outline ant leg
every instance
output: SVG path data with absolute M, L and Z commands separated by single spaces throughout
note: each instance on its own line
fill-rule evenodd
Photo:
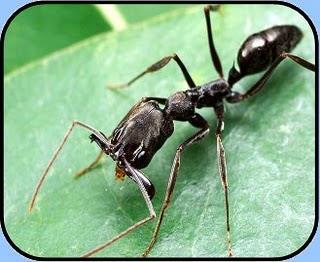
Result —
M 93 255 L 100 251 L 101 251 L 116 241 L 120 239 L 128 234 L 135 229 L 156 217 L 153 207 L 152 203 L 146 189 L 143 184 L 143 183 L 140 178 L 142 174 L 136 169 L 131 166 L 127 161 L 126 159 L 123 159 L 125 166 L 129 173 L 130 173 L 137 184 L 143 196 L 148 208 L 150 214 L 148 218 L 143 219 L 131 226 L 127 229 L 116 236 L 112 239 L 101 245 L 91 250 L 83 255 L 82 257 L 88 257 Z
M 178 56 L 177 54 L 173 54 L 173 55 L 165 57 L 160 60 L 149 67 L 144 71 L 125 84 L 115 85 L 108 85 L 108 88 L 122 88 L 130 86 L 130 85 L 143 76 L 148 73 L 151 73 L 157 71 L 161 69 L 169 63 L 172 58 L 176 63 L 177 63 L 181 70 L 184 76 L 184 77 L 190 88 L 194 88 L 196 86 L 185 66 Z
M 86 124 L 76 120 L 74 120 L 71 125 L 68 129 L 63 138 L 60 144 L 54 153 L 52 157 L 48 163 L 46 168 L 44 172 L 39 180 L 37 184 L 30 203 L 29 208 L 29 212 L 31 212 L 34 206 L 36 199 L 36 198 L 43 183 L 50 169 L 57 157 L 59 153 L 62 149 L 70 135 L 75 126 L 79 126 L 91 132 L 96 136 L 103 142 L 107 145 L 105 146 L 110 146 L 110 144 L 106 139 L 99 131 L 92 127 Z
M 101 159 L 103 155 L 103 151 L 101 150 L 95 160 L 86 167 L 82 169 L 75 174 L 75 178 L 80 178 L 78 177 L 82 176 L 93 169 L 98 166 L 99 162 Z
M 232 251 L 231 238 L 230 229 L 229 206 L 228 188 L 227 171 L 227 167 L 225 155 L 225 152 L 222 141 L 222 132 L 224 128 L 224 124 L 223 120 L 224 110 L 223 102 L 221 101 L 217 103 L 215 107 L 214 107 L 217 118 L 216 138 L 218 167 L 219 173 L 221 180 L 222 186 L 224 191 L 225 199 L 226 222 L 227 236 L 227 244 L 228 256 L 231 257 L 232 255 Z
M 221 63 L 217 52 L 214 45 L 212 33 L 211 22 L 210 15 L 210 11 L 216 11 L 219 7 L 219 5 L 214 5 L 216 6 L 211 5 L 207 5 L 204 9 L 205 16 L 206 22 L 207 31 L 209 47 L 212 61 L 214 66 L 220 77 L 221 78 L 223 78 L 223 71 Z
M 246 93 L 242 94 L 238 92 L 231 92 L 231 94 L 230 95 L 226 97 L 226 100 L 231 103 L 236 103 L 244 100 L 258 93 L 264 86 L 268 79 L 269 79 L 276 68 L 285 58 L 289 58 L 296 63 L 309 70 L 314 72 L 315 70 L 315 65 L 298 56 L 288 53 L 282 53 L 272 64 L 270 67 L 260 79 L 249 89 Z
M 180 164 L 180 157 L 185 148 L 190 145 L 200 140 L 209 133 L 209 128 L 208 124 L 205 119 L 202 118 L 199 114 L 195 114 L 193 118 L 189 122 L 193 125 L 197 127 L 201 127 L 201 130 L 196 133 L 179 146 L 176 152 L 174 160 L 171 168 L 170 175 L 168 181 L 165 197 L 161 208 L 156 226 L 153 233 L 152 238 L 145 251 L 142 256 L 145 257 L 149 254 L 157 239 L 161 224 L 163 220 L 164 213 L 169 205 L 174 188 L 179 170 Z

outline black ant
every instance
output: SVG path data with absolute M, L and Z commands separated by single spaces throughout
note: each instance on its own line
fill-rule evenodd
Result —
M 147 256 L 156 241 L 165 211 L 168 207 L 174 188 L 180 165 L 180 157 L 185 148 L 202 139 L 209 133 L 209 126 L 206 120 L 194 110 L 204 107 L 212 107 L 217 118 L 217 126 L 215 131 L 219 172 L 225 196 L 227 240 L 227 248 L 228 256 L 232 256 L 229 215 L 227 168 L 224 148 L 222 141 L 222 133 L 224 125 L 224 101 L 231 103 L 238 103 L 258 93 L 264 86 L 276 68 L 284 59 L 288 58 L 307 69 L 315 72 L 315 65 L 289 52 L 298 44 L 302 37 L 302 32 L 296 26 L 290 25 L 275 26 L 252 35 L 247 38 L 239 49 L 237 59 L 239 71 L 234 65 L 229 72 L 228 80 L 224 79 L 221 63 L 214 45 L 211 28 L 210 11 L 216 10 L 217 6 L 208 5 L 204 9 L 210 53 L 213 64 L 220 78 L 216 80 L 197 86 L 192 79 L 183 63 L 177 54 L 165 57 L 149 67 L 143 72 L 124 85 L 113 87 L 127 87 L 146 74 L 157 71 L 167 65 L 171 59 L 175 61 L 181 70 L 190 89 L 177 92 L 167 98 L 151 97 L 142 98 L 127 114 L 115 129 L 110 137 L 106 137 L 103 133 L 84 123 L 77 121 L 73 121 L 56 151 L 47 166 L 37 185 L 29 207 L 30 212 L 34 206 L 35 201 L 40 188 L 52 165 L 75 126 L 83 127 L 91 132 L 90 139 L 96 143 L 101 149 L 100 155 L 88 166 L 75 175 L 81 176 L 97 165 L 103 154 L 109 155 L 116 163 L 116 176 L 120 178 L 127 176 L 136 182 L 146 202 L 150 216 L 136 223 L 109 241 L 95 248 L 82 256 L 87 257 L 97 253 L 140 226 L 156 217 L 151 200 L 156 192 L 152 182 L 139 170 L 147 167 L 155 154 L 173 133 L 174 129 L 174 121 L 186 121 L 200 130 L 178 146 L 173 162 L 162 207 L 159 214 L 157 223 L 151 241 L 142 256 Z M 246 76 L 264 71 L 267 70 L 259 80 L 243 94 L 232 90 L 233 85 Z

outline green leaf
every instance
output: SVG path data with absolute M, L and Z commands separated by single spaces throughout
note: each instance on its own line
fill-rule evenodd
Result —
M 6 33 L 5 44 L 5 74 L 36 59 L 39 59 L 51 53 L 75 43 L 79 41 L 99 33 L 112 29 L 94 6 L 90 5 L 77 4 L 73 5 L 53 4 L 43 4 L 31 6 L 19 13 L 10 24 Z
M 32 255 L 48 257 L 78 256 L 108 240 L 149 214 L 141 194 L 129 178 L 119 183 L 114 177 L 115 163 L 107 156 L 101 166 L 78 180 L 73 179 L 73 174 L 93 160 L 99 149 L 89 141 L 87 131 L 76 130 L 56 162 L 40 194 L 34 211 L 29 215 L 27 208 L 36 183 L 72 120 L 79 119 L 109 134 L 131 107 L 143 96 L 167 96 L 187 87 L 177 66 L 172 62 L 162 71 L 146 77 L 129 88 L 113 91 L 105 89 L 107 83 L 125 82 L 162 57 L 177 52 L 198 85 L 218 77 L 212 66 L 209 55 L 203 11 L 200 5 L 183 10 L 177 11 L 150 21 L 133 26 L 123 32 L 105 34 L 89 39 L 12 73 L 5 78 L 5 224 L 10 237 L 18 247 Z M 283 61 L 262 92 L 245 102 L 233 105 L 227 104 L 224 135 L 223 139 L 227 155 L 230 192 L 230 210 L 233 251 L 235 256 L 284 256 L 300 248 L 308 238 L 314 225 L 315 108 L 314 73 L 288 61 Z M 158 240 L 150 254 L 155 257 L 196 256 L 215 257 L 226 256 L 226 233 L 224 197 L 217 169 L 214 132 L 216 121 L 211 108 L 199 110 L 210 123 L 211 133 L 207 138 L 186 150 L 182 157 L 181 167 L 172 201 L 163 221 Z M 314 63 L 314 43 L 312 31 L 302 16 L 286 6 L 270 5 L 223 5 L 221 12 L 212 14 L 215 42 L 226 74 L 231 66 L 238 49 L 247 36 L 267 27 L 280 24 L 296 24 L 304 32 L 304 38 L 293 52 Z M 197 130 L 186 123 L 177 122 L 174 133 L 143 172 L 152 180 L 158 191 L 153 202 L 156 212 L 160 209 L 176 147 Z M 140 256 L 149 242 L 155 222 L 151 222 L 96 255 L 123 257 Z M 240 82 L 234 89 L 247 89 L 260 76 L 252 76 Z
M 134 7 L 130 4 L 120 4 L 122 5 L 118 5 L 118 7 L 120 11 L 125 18 L 129 23 L 132 23 L 144 20 L 173 10 L 175 9 L 184 8 L 185 8 L 191 5 L 179 4 L 169 4 L 171 5 L 165 4 L 135 4 Z

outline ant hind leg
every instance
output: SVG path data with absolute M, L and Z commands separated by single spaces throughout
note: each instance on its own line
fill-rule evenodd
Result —
M 226 96 L 226 101 L 230 103 L 235 103 L 240 102 L 252 96 L 253 96 L 263 89 L 264 86 L 280 63 L 287 58 L 291 59 L 292 61 L 309 70 L 314 72 L 315 70 L 315 65 L 311 63 L 300 57 L 290 53 L 286 53 L 284 52 L 274 60 L 270 67 L 258 81 L 250 88 L 244 94 L 238 93 L 240 92 L 232 91 L 231 93 L 227 98 Z
M 213 65 L 221 78 L 223 78 L 223 70 L 220 59 L 216 50 L 213 39 L 211 24 L 210 11 L 216 11 L 221 6 L 217 5 L 207 5 L 204 9 L 205 16 L 206 22 L 207 31 L 208 41 L 211 58 Z

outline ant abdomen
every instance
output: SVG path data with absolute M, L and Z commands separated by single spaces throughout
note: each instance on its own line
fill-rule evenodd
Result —
M 291 25 L 281 25 L 272 27 L 254 34 L 248 37 L 241 46 L 238 52 L 237 60 L 239 71 L 233 66 L 230 71 L 228 81 L 230 85 L 232 85 L 243 77 L 249 75 L 261 72 L 267 69 L 275 59 L 285 52 L 289 52 L 298 44 L 302 37 L 302 32 L 298 27 Z

